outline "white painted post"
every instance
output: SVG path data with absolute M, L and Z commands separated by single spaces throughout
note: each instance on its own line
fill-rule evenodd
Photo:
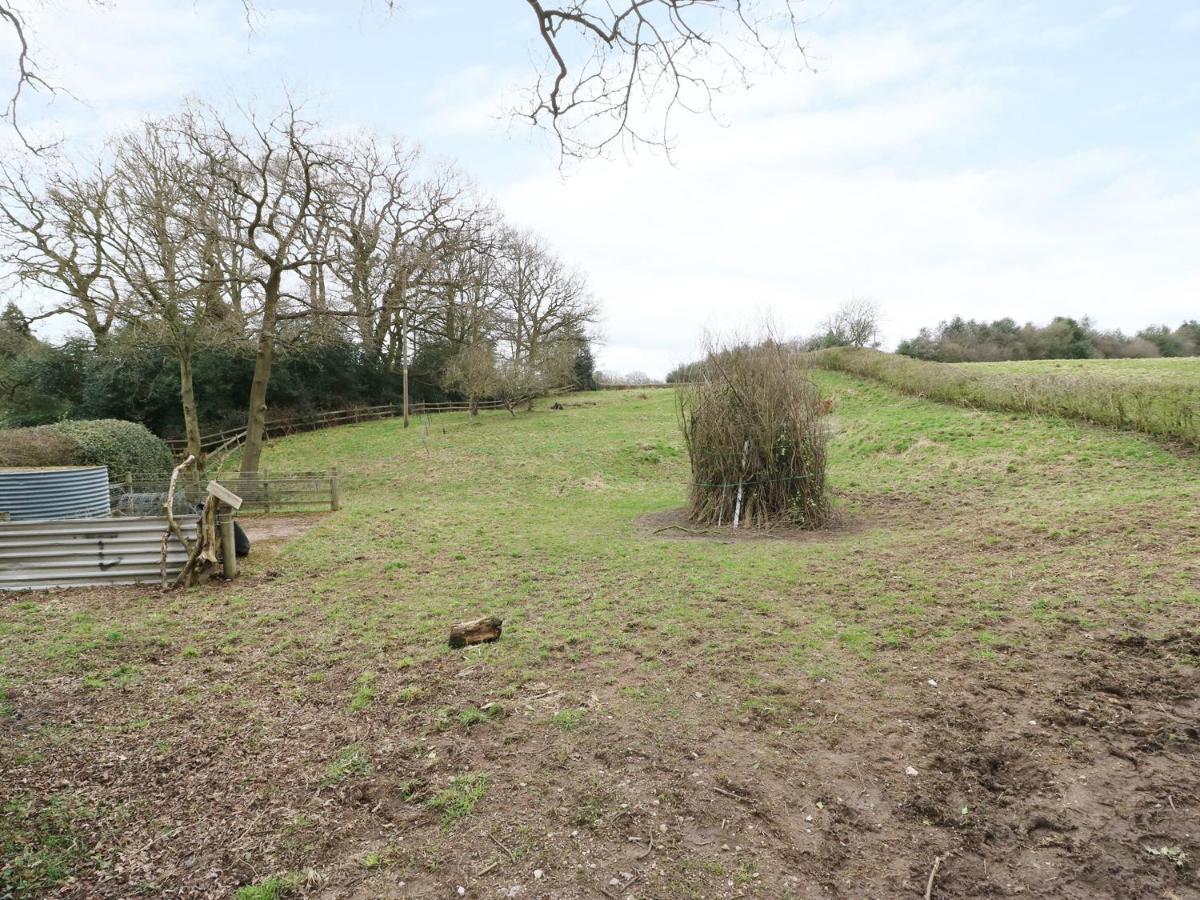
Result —
M 738 487 L 733 524 L 734 529 L 739 528 L 740 516 L 744 493 L 744 483 L 740 477 Z M 745 468 L 748 451 L 748 437 L 744 442 L 741 463 L 741 474 L 744 475 Z

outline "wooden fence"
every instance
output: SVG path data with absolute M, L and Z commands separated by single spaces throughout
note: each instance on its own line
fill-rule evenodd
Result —
M 336 468 L 326 472 L 291 472 L 274 476 L 266 471 L 246 477 L 234 475 L 211 478 L 195 478 L 192 473 L 184 473 L 176 486 L 176 512 L 194 511 L 196 505 L 205 500 L 207 481 L 214 480 L 243 499 L 240 513 L 264 513 L 327 509 L 337 511 L 340 507 L 340 477 Z M 113 510 L 119 515 L 160 515 L 167 496 L 169 474 L 128 474 L 110 483 Z
M 329 411 L 298 419 L 279 418 L 267 420 L 263 436 L 268 439 L 330 427 L 403 416 L 402 404 L 386 404 L 375 406 Z M 244 442 L 247 432 L 243 425 L 201 435 L 201 451 L 210 456 L 234 449 Z M 471 405 L 465 402 L 421 403 L 410 404 L 410 418 L 438 413 L 470 411 Z M 479 401 L 475 408 L 481 411 L 506 409 L 512 411 L 530 398 L 509 401 L 499 400 Z M 172 451 L 179 459 L 186 453 L 187 439 L 177 438 L 166 440 Z M 547 392 L 552 396 L 571 391 L 570 387 Z

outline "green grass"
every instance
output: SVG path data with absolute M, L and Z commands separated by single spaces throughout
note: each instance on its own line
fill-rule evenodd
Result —
M 368 671 L 361 674 L 356 683 L 356 688 L 349 705 L 350 709 L 355 712 L 360 712 L 370 707 L 376 697 L 375 681 L 376 677 L 374 672 Z
M 84 842 L 75 829 L 81 813 L 61 797 L 50 797 L 42 803 L 27 795 L 10 800 L 0 808 L 0 898 L 32 898 L 46 896 L 70 877 L 75 867 L 85 855 Z
M 553 721 L 554 725 L 563 731 L 571 731 L 579 727 L 583 720 L 586 711 L 582 709 L 567 709 L 562 710 L 555 714 Z
M 296 876 L 272 876 L 255 884 L 240 888 L 236 893 L 236 900 L 281 900 L 293 894 L 299 881 Z
M 428 801 L 428 805 L 439 813 L 439 822 L 443 829 L 448 829 L 474 812 L 477 802 L 484 796 L 491 776 L 484 774 L 458 776 L 452 779 L 448 787 L 437 793 Z
M 1004 682 L 1013 668 L 1034 666 L 1043 654 L 1084 653 L 1099 632 L 1175 633 L 1200 612 L 1194 565 L 1200 534 L 1200 462 L 1137 434 L 1094 427 L 1065 419 L 931 402 L 838 372 L 817 372 L 822 389 L 836 398 L 828 467 L 840 526 L 796 540 L 706 541 L 653 533 L 638 524 L 641 516 L 684 506 L 689 476 L 670 390 L 570 396 L 563 411 L 439 416 L 406 430 L 395 420 L 292 436 L 269 444 L 263 462 L 274 472 L 340 467 L 344 508 L 288 542 L 257 545 L 238 581 L 164 595 L 153 588 L 29 595 L 0 605 L 0 685 L 18 710 L 32 697 L 75 725 L 66 730 L 16 729 L 0 763 L 0 787 L 15 785 L 63 759 L 55 741 L 90 749 L 119 735 L 121 752 L 144 763 L 170 723 L 202 721 L 208 751 L 304 789 L 295 811 L 319 816 L 323 833 L 355 832 L 330 818 L 371 809 L 322 796 L 309 808 L 312 792 L 372 773 L 400 782 L 416 775 L 444 789 L 421 797 L 447 829 L 471 815 L 498 827 L 514 798 L 554 797 L 568 819 L 600 823 L 619 810 L 620 791 L 578 794 L 591 772 L 573 768 L 573 752 L 593 765 L 595 744 L 654 746 L 665 735 L 701 739 L 716 728 L 759 750 L 828 740 L 897 684 L 953 676 Z M 39 819 L 36 809 L 1 826 L 24 848 L 69 849 L 60 871 L 100 870 L 61 818 Z M 448 624 L 487 614 L 505 619 L 501 641 L 457 652 L 446 649 Z M 263 783 L 232 779 L 225 814 L 235 835 L 253 819 Z M 807 703 L 817 685 L 853 698 L 836 724 Z M 298 855 L 273 865 L 293 870 L 361 859 L 369 844 L 339 857 Z M 108 796 L 102 833 L 122 835 L 121 803 L 143 797 Z M 547 761 L 532 773 L 516 770 L 531 745 Z M 513 713 L 484 725 L 485 705 L 499 700 Z M 524 701 L 551 691 L 557 694 L 526 713 Z M 462 776 L 466 762 L 489 775 Z M 891 727 L 865 718 L 853 727 Z
M 354 743 L 341 748 L 326 768 L 322 784 L 326 786 L 335 785 L 352 777 L 368 774 L 371 770 L 370 760 L 365 748 L 360 743 Z

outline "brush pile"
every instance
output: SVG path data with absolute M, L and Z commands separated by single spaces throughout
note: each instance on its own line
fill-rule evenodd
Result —
M 691 464 L 690 517 L 696 524 L 760 528 L 785 524 L 818 529 L 828 521 L 830 511 L 825 477 L 827 433 L 822 423 L 822 398 L 798 354 L 773 340 L 754 345 L 739 345 L 723 348 L 710 347 L 698 381 L 678 387 L 677 398 L 680 421 Z

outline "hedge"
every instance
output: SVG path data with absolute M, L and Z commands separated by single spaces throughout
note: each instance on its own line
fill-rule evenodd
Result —
M 925 398 L 985 409 L 1057 416 L 1146 433 L 1155 437 L 1200 448 L 1200 388 L 1193 385 L 1147 379 L 1131 380 L 1099 375 L 1076 375 L 1008 373 L 991 369 L 978 369 L 950 363 L 929 362 L 872 350 L 844 348 L 832 348 L 806 354 L 814 366 L 878 380 L 899 390 Z
M 130 472 L 168 472 L 172 466 L 172 456 L 166 443 L 140 424 L 116 419 L 67 421 L 31 428 L 0 430 L 0 466 L 64 466 L 68 465 L 107 466 L 111 476 Z

